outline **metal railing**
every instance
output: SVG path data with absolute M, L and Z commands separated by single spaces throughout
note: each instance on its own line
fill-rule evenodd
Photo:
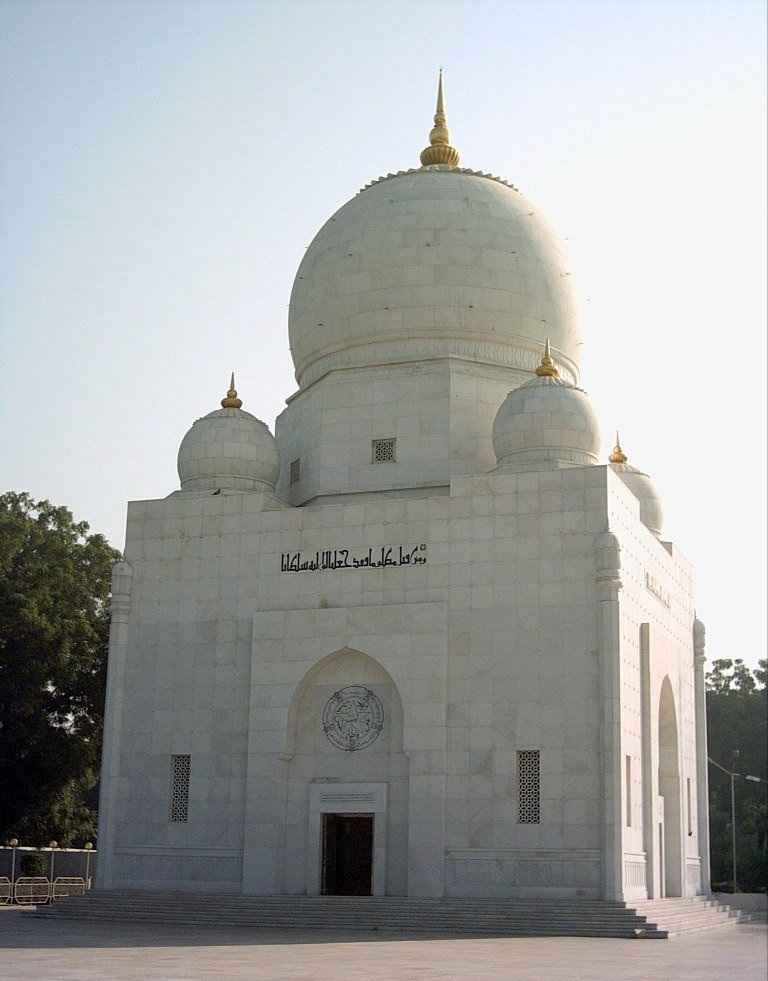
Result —
M 70 896 L 84 896 L 91 885 L 84 877 L 74 876 L 59 876 L 52 881 L 46 877 L 38 876 L 21 876 L 12 883 L 8 877 L 0 877 L 0 904 L 5 905 L 13 903 L 20 905 L 43 905 Z
M 48 847 L 38 849 L 19 845 L 18 839 L 12 839 L 6 847 L 0 847 L 0 858 L 11 875 L 0 875 L 0 905 L 18 904 L 23 905 L 34 905 L 50 903 L 69 896 L 83 896 L 92 886 L 91 873 L 96 853 L 89 841 L 84 849 L 59 848 L 58 843 L 52 840 Z M 33 874 L 38 869 L 29 869 L 30 874 L 19 874 L 30 855 L 47 856 L 47 875 L 44 869 L 38 870 L 44 874 Z M 56 870 L 67 873 L 82 872 L 78 874 L 55 875 Z M 66 864 L 64 869 L 57 868 L 62 862 Z
M 36 905 L 48 903 L 51 897 L 51 883 L 47 877 L 31 876 L 23 876 L 16 879 L 14 886 L 14 899 L 17 905 Z
M 56 878 L 51 885 L 51 901 L 70 896 L 84 896 L 88 888 L 86 881 L 83 877 L 71 876 L 62 876 Z

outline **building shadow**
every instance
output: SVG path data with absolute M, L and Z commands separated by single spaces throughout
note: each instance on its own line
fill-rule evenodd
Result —
M 202 927 L 198 924 L 187 926 L 157 922 L 140 923 L 117 920 L 87 921 L 76 919 L 38 917 L 33 911 L 5 908 L 0 913 L 0 950 L 27 949 L 206 947 L 229 946 L 279 946 L 372 943 L 409 943 L 430 941 L 527 940 L 531 938 L 473 934 L 449 936 L 444 933 L 403 931 L 379 929 L 366 930 L 282 929 L 244 925 Z

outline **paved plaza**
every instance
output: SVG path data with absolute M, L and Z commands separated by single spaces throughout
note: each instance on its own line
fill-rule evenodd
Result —
M 189 979 L 249 979 L 253 981 L 620 981 L 766 981 L 766 925 L 759 923 L 683 936 L 669 941 L 563 938 L 464 939 L 396 937 L 357 933 L 335 934 L 234 928 L 205 930 L 150 924 L 40 920 L 26 912 L 0 908 L 0 976 L 5 981 L 182 981 Z

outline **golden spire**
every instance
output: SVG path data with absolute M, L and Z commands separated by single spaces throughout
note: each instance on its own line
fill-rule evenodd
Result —
M 616 440 L 614 448 L 609 457 L 609 462 L 613 464 L 627 464 L 627 457 L 621 446 L 618 431 L 616 433 Z
M 549 338 L 546 339 L 544 354 L 541 363 L 536 369 L 537 376 L 542 377 L 548 377 L 557 378 L 559 374 L 558 370 L 551 356 Z
M 235 386 L 234 371 L 231 376 L 230 386 L 225 398 L 220 401 L 223 408 L 231 408 L 240 409 L 242 405 L 242 400 L 237 397 L 237 393 Z
M 459 163 L 459 152 L 450 145 L 450 135 L 446 123 L 446 118 L 444 110 L 442 79 L 442 69 L 440 69 L 439 75 L 436 112 L 434 116 L 434 126 L 430 133 L 430 146 L 421 151 L 420 160 L 423 167 L 440 165 L 452 167 L 457 167 Z

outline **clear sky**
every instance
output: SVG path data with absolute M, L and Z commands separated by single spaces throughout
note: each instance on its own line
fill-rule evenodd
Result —
M 217 407 L 233 367 L 245 407 L 271 424 L 294 387 L 287 335 L 287 310 L 293 276 L 304 250 L 327 217 L 373 177 L 415 165 L 431 124 L 437 66 L 444 65 L 449 126 L 465 165 L 507 177 L 540 207 L 571 249 L 574 282 L 585 304 L 583 379 L 603 423 L 606 454 L 617 426 L 631 462 L 653 474 L 665 502 L 667 534 L 697 566 L 699 615 L 707 622 L 709 657 L 742 657 L 753 665 L 765 650 L 765 213 L 765 5 L 751 0 L 508 2 L 253 2 L 175 0 L 56 2 L 3 0 L 0 6 L 3 143 L 1 280 L 3 391 L 0 406 L 0 489 L 25 490 L 68 507 L 122 548 L 126 500 L 161 497 L 175 489 L 177 444 L 194 419 Z

